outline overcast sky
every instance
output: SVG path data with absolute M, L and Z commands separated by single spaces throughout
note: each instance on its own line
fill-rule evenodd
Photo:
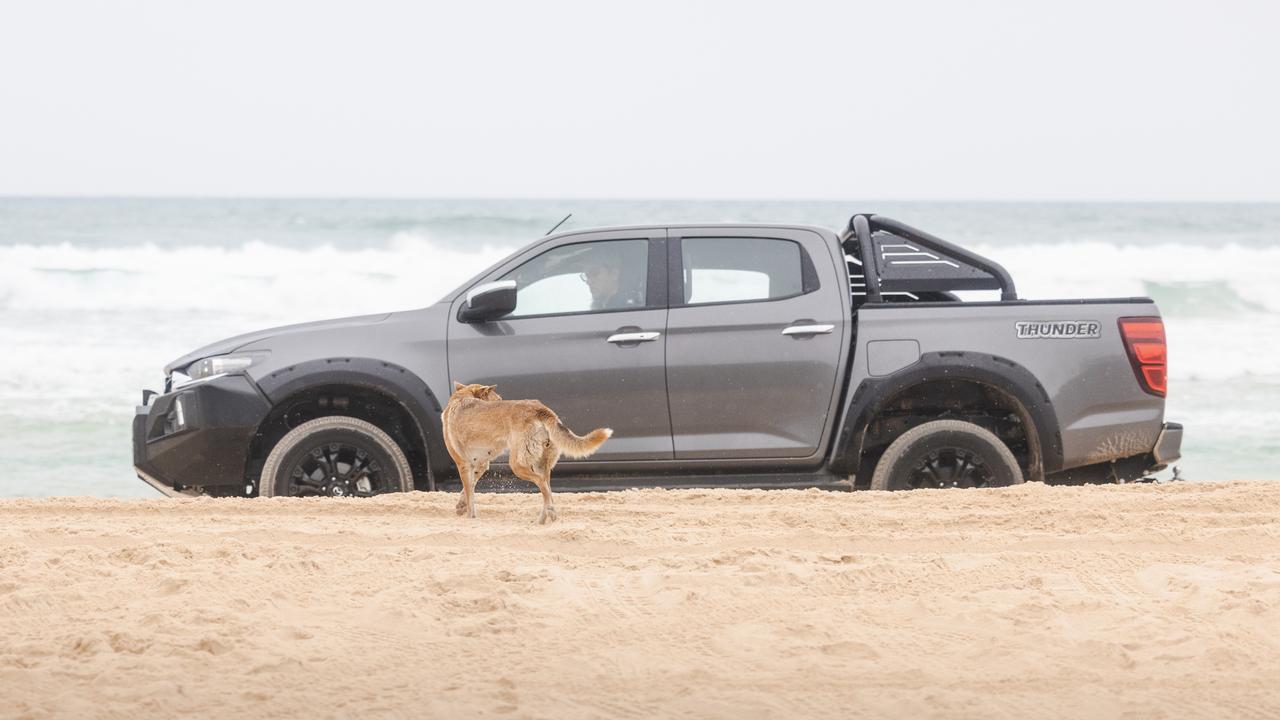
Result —
M 1280 2 L 797 2 L 757 3 L 453 2 L 68 2 L 40 0 L 0 4 L 0 194 L 361 196 L 1154 200 L 1280 200 Z

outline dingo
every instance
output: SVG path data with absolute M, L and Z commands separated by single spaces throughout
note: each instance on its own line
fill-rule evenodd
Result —
M 537 520 L 541 524 L 557 518 L 551 495 L 550 472 L 562 454 L 572 457 L 588 457 L 613 434 L 610 428 L 595 429 L 585 436 L 578 436 L 564 426 L 554 412 L 537 400 L 503 400 L 495 391 L 496 385 L 464 384 L 455 381 L 454 390 L 442 414 L 444 442 L 458 470 L 464 491 L 456 506 L 457 513 L 476 517 L 474 494 L 475 484 L 488 468 L 491 460 L 506 450 L 510 451 L 509 463 L 514 475 L 536 485 L 541 492 L 544 505 Z

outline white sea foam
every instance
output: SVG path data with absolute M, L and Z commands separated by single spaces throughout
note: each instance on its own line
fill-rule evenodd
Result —
M 115 354 L 137 345 L 137 335 L 198 343 L 267 325 L 426 306 L 512 249 L 490 244 L 467 250 L 439 246 L 420 234 L 401 233 L 381 247 L 347 249 L 326 245 L 304 250 L 252 242 L 236 247 L 82 247 L 70 244 L 0 246 L 0 301 L 6 344 L 35 351 L 45 340 L 64 348 L 82 339 L 91 344 L 77 360 L 83 363 L 111 345 Z M 1280 353 L 1258 351 L 1280 335 L 1280 298 L 1271 290 L 1280 271 L 1280 248 L 1227 246 L 1215 248 L 1184 245 L 1121 247 L 1095 243 L 976 247 L 1004 264 L 1016 280 L 1021 296 L 1034 299 L 1152 295 L 1160 305 L 1169 328 L 1172 378 L 1217 378 L 1247 375 L 1280 375 Z M 57 367 L 46 360 L 12 369 L 34 381 Z M 46 383 L 19 383 L 29 390 L 44 392 Z M 153 350 L 146 365 L 159 364 Z
M 253 241 L 236 247 L 87 247 L 69 244 L 0 246 L 0 307 L 19 310 L 84 308 L 97 310 L 204 309 L 213 305 L 246 313 L 350 312 L 426 305 L 515 246 L 487 245 L 465 250 L 438 245 L 419 234 L 401 233 L 382 247 L 342 248 L 327 244 L 305 250 Z M 1280 296 L 1271 290 L 1280 271 L 1280 247 L 1209 247 L 1175 244 L 1151 246 L 1115 246 L 1095 243 L 975 247 L 1001 263 L 1012 272 L 1022 296 L 1032 298 L 1110 297 L 1153 294 L 1171 310 L 1187 311 L 1197 304 L 1196 314 L 1233 314 L 1244 311 L 1280 312 Z
M 351 291 L 372 289 L 372 283 L 382 282 L 382 291 L 415 305 L 429 302 L 468 274 L 503 256 L 511 247 L 486 245 L 467 251 L 438 246 L 418 235 L 400 234 L 384 247 L 353 249 L 324 245 L 307 250 L 250 242 L 237 247 L 193 247 L 161 248 L 154 245 L 96 248 L 68 244 L 0 246 L 0 301 L 9 309 L 102 308 L 206 307 L 208 293 L 228 283 L 241 291 L 220 293 L 233 307 L 254 311 L 281 303 L 306 307 L 327 299 L 349 303 L 360 299 Z M 1231 304 L 1241 301 L 1256 308 L 1280 312 L 1280 299 L 1270 288 L 1280 268 L 1280 248 L 1206 247 L 1179 245 L 1118 247 L 1095 243 L 978 247 L 1011 270 L 1023 296 L 1040 298 L 1139 295 L 1149 292 L 1153 283 L 1180 293 L 1223 291 L 1223 311 L 1239 310 Z
M 1183 311 L 1187 300 L 1197 303 L 1210 314 L 1233 314 L 1241 310 L 1280 312 L 1280 297 L 1273 291 L 1280 268 L 1280 247 L 1208 246 L 1179 244 L 1118 246 L 1092 242 L 1070 244 L 975 246 L 976 251 L 999 261 L 1013 276 L 1023 298 L 1058 298 L 1143 296 L 1165 288 L 1168 292 L 1156 300 Z
M 1280 274 L 1280 247 L 1203 246 L 1178 244 L 1133 246 L 1114 246 L 1096 243 L 979 247 L 974 249 L 1001 262 L 1015 279 L 1021 297 L 1036 299 L 1059 298 L 1149 296 L 1157 302 L 1166 325 L 1172 382 L 1240 377 L 1280 377 L 1280 296 L 1274 291 Z
M 238 247 L 193 247 L 161 248 L 154 245 L 98 248 L 65 244 L 0 246 L 0 307 L 12 310 L 95 310 L 132 311 L 221 309 L 256 316 L 313 318 L 429 305 L 461 281 L 507 253 L 511 249 L 486 245 L 467 251 L 439 247 L 420 235 L 400 234 L 383 247 L 349 249 L 326 245 L 304 250 L 250 241 Z
M 422 236 L 404 234 L 380 248 L 344 249 L 326 246 L 303 250 L 252 242 L 236 248 L 202 247 L 161 248 L 151 245 L 111 248 L 86 248 L 67 244 L 47 246 L 0 246 L 0 347 L 11 350 L 0 354 L 0 394 L 8 406 L 1 410 L 28 418 L 108 418 L 127 410 L 141 387 L 159 387 L 161 365 L 177 356 L 216 339 L 264 327 L 340 316 L 424 307 L 511 250 L 485 245 L 468 252 L 438 247 Z

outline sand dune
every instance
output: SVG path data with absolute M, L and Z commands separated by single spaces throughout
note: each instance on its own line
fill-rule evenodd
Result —
M 1256 482 L 899 493 L 644 491 L 558 496 L 560 523 L 534 526 L 539 501 L 532 495 L 480 495 L 478 521 L 456 518 L 450 495 L 420 493 L 364 501 L 40 499 L 0 501 L 0 717 L 460 717 L 663 717 L 1264 718 L 1280 716 L 1280 483 Z

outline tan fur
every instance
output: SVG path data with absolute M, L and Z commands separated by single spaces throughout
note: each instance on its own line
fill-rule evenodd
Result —
M 564 426 L 554 412 L 537 400 L 503 400 L 496 392 L 496 386 L 455 383 L 453 392 L 443 412 L 444 443 L 458 469 L 464 491 L 456 507 L 458 513 L 476 517 L 474 497 L 475 484 L 488 468 L 493 458 L 508 450 L 510 467 L 516 476 L 537 485 L 545 503 L 537 521 L 543 523 L 557 518 L 550 489 L 550 474 L 561 455 L 585 457 L 590 455 L 612 435 L 612 429 L 600 428 L 580 437 Z

